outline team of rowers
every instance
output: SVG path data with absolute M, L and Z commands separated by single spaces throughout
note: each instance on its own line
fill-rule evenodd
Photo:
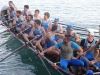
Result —
M 24 9 L 23 11 L 19 10 L 18 11 L 16 7 L 11 0 L 10 2 L 9 0 L 9 8 L 7 9 L 8 17 L 9 27 L 12 28 L 14 26 L 16 26 L 16 31 L 21 32 L 24 30 L 25 30 L 24 32 L 22 35 L 27 44 L 30 44 L 30 40 L 28 39 L 32 38 L 37 37 L 32 43 L 34 44 L 34 47 L 32 48 L 37 48 L 39 49 L 41 53 L 39 54 L 42 56 L 45 54 L 47 54 L 51 56 L 53 58 L 58 58 L 60 55 L 60 66 L 67 71 L 69 71 L 68 65 L 69 66 L 75 66 L 79 69 L 81 68 L 79 67 L 84 67 L 83 69 L 85 70 L 90 69 L 90 64 L 86 62 L 86 61 L 81 58 L 82 55 L 90 61 L 91 61 L 91 64 L 94 64 L 100 68 L 99 62 L 100 58 L 98 58 L 99 54 L 99 50 L 100 40 L 98 41 L 97 42 L 94 38 L 94 33 L 93 31 L 89 31 L 88 35 L 87 33 L 87 38 L 81 40 L 78 35 L 78 34 L 74 32 L 73 27 L 72 25 L 68 25 L 65 32 L 63 32 L 63 28 L 59 23 L 59 18 L 55 18 L 54 20 L 54 24 L 51 23 L 53 22 L 49 19 L 50 15 L 48 12 L 45 12 L 44 14 L 44 18 L 41 18 L 41 16 L 39 16 L 39 11 L 40 10 L 36 9 L 33 16 L 32 13 L 29 9 L 29 7 L 28 5 L 24 5 Z M 91 70 L 95 71 L 95 68 Z M 76 55 L 75 53 L 76 50 Z M 24 29 L 28 29 L 26 30 Z

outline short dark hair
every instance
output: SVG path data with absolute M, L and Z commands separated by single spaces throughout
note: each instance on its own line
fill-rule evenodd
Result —
M 57 25 L 53 25 L 51 31 L 53 31 L 57 30 Z
M 49 12 L 45 12 L 44 15 L 46 15 L 49 19 L 50 15 Z
M 71 35 L 67 34 L 65 34 L 65 38 L 67 38 L 67 40 L 71 40 Z
M 8 2 L 13 4 L 13 1 L 10 1 Z
M 33 19 L 33 15 L 29 15 L 31 14 L 27 15 L 31 17 L 31 19 Z
M 15 11 L 19 14 L 21 14 L 23 13 L 19 10 Z
M 40 11 L 37 9 L 34 11 L 39 13 Z
M 35 22 L 40 25 L 41 25 L 41 21 L 38 19 L 34 20 L 34 22 Z
M 25 8 L 29 9 L 29 6 L 28 5 L 24 5 Z
M 14 11 L 14 8 L 12 7 L 9 8 L 13 11 Z

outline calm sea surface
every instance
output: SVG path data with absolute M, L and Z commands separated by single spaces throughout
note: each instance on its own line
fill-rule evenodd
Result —
M 19 8 L 17 9 L 23 10 L 23 6 L 27 4 L 30 6 L 30 10 L 34 13 L 35 8 L 40 10 L 40 15 L 43 17 L 44 12 L 49 12 L 50 14 L 50 19 L 53 20 L 55 18 L 59 18 L 61 23 L 70 24 L 74 25 L 75 26 L 87 28 L 99 29 L 98 25 L 100 25 L 100 0 L 13 0 L 14 4 Z M 0 75 L 49 75 L 46 70 L 45 68 L 38 57 L 29 49 L 25 47 L 18 52 L 14 54 L 2 62 L 0 62 Z M 17 39 L 14 39 L 8 43 L 7 44 L 0 47 L 0 59 L 4 58 L 7 55 L 22 45 Z M 13 36 L 9 33 L 5 33 L 1 35 L 0 36 L 0 44 L 1 44 L 11 38 Z M 44 60 L 49 69 L 52 74 L 53 75 L 59 75 L 59 73 L 54 70 L 53 69 L 48 63 Z M 3 6 L 7 6 L 9 0 L 0 0 L 0 10 Z M 3 31 L 4 27 L 0 27 L 0 31 Z

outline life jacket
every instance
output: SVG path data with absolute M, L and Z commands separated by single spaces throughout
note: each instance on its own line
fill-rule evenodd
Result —
M 89 40 L 85 39 L 84 48 L 87 48 L 88 41 Z M 94 46 L 96 42 L 96 40 L 93 40 L 91 44 L 90 43 L 90 47 Z M 94 50 L 92 52 L 88 52 L 93 54 L 94 52 Z

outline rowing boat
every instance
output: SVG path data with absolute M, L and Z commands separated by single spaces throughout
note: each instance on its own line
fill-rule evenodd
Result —
M 55 65 L 54 62 L 50 61 L 46 56 L 42 57 L 52 66 L 53 66 L 53 67 L 55 70 L 59 69 L 63 72 L 69 75 L 72 75 L 72 73 L 69 73 L 63 69 L 58 65 Z M 4 11 L 2 8 L 1 14 L 2 16 L 7 14 L 7 11 L 5 7 L 4 6 Z M 36 54 L 40 51 L 38 50 L 34 50 L 29 44 L 28 46 L 30 50 L 31 50 Z M 17 39 L 23 44 L 26 42 L 22 39 L 24 38 L 17 37 Z M 10 31 L 12 35 L 16 35 L 16 33 L 10 30 Z M 3 25 L 7 28 L 8 28 L 8 24 Z M 6 21 L 7 20 L 4 21 L 5 23 Z M 4 20 L 4 18 L 2 19 Z
M 62 72 L 66 73 L 68 75 L 73 75 L 73 74 L 68 72 L 62 68 L 60 67 L 59 62 L 57 63 L 55 63 L 52 61 L 46 56 L 42 57 L 51 65 L 52 65 L 54 69 L 59 70 Z M 1 15 L 6 15 L 7 13 L 6 7 L 5 6 L 3 10 L 3 7 L 2 10 Z M 31 50 L 36 54 L 40 51 L 38 50 L 34 50 L 29 44 L 28 46 L 30 50 Z M 24 44 L 26 42 L 22 39 L 24 38 L 18 37 L 17 39 L 22 43 Z M 11 31 L 10 31 L 14 36 L 16 33 Z M 7 25 L 4 26 L 9 27 Z M 94 30 L 97 32 L 99 31 Z

